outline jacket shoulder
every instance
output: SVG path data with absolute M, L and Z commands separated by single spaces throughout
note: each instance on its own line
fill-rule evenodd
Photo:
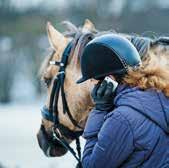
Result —
M 150 121 L 143 115 L 138 112 L 137 110 L 132 108 L 128 106 L 119 106 L 111 112 L 106 115 L 105 118 L 106 119 L 110 118 L 114 118 L 118 120 L 118 122 L 122 122 L 121 123 L 126 125 L 131 131 L 133 135 L 134 143 L 138 143 L 136 142 L 139 141 L 139 138 L 142 133 L 145 135 L 148 129 L 152 126 Z
M 111 112 L 106 115 L 105 118 L 106 119 L 110 117 L 116 118 L 120 121 L 118 122 L 122 122 L 128 125 L 130 125 L 131 128 L 134 129 L 138 127 L 146 120 L 145 116 L 141 114 L 135 109 L 131 108 L 133 107 L 125 106 L 120 106 L 116 108 Z

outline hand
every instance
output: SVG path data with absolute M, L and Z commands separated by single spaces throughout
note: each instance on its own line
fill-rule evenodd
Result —
M 109 111 L 113 110 L 114 106 L 113 102 L 114 96 L 113 88 L 114 88 L 113 84 L 111 82 L 107 83 L 105 80 L 101 83 L 97 83 L 99 84 L 95 85 L 94 89 L 92 91 L 91 95 L 95 104 L 95 109 L 97 110 L 111 112 Z
M 130 39 L 132 44 L 134 45 L 138 52 L 141 58 L 142 58 L 146 55 L 149 50 L 151 42 L 152 41 L 148 39 L 135 36 L 132 36 L 134 37 L 130 37 L 132 38 Z

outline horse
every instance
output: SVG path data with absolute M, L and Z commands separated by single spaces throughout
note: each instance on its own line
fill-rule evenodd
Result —
M 70 22 L 63 23 L 67 25 L 68 31 L 62 33 L 55 29 L 51 23 L 47 22 L 47 32 L 50 45 L 52 49 L 52 53 L 45 59 L 41 67 L 41 78 L 45 83 L 47 87 L 47 99 L 45 105 L 49 109 L 54 106 L 53 112 L 57 114 L 57 119 L 61 125 L 62 130 L 57 130 L 58 134 L 63 137 L 65 141 L 69 144 L 76 139 L 76 137 L 68 136 L 67 133 L 70 135 L 82 132 L 84 128 L 90 111 L 94 106 L 90 93 L 93 88 L 94 84 L 92 79 L 85 82 L 79 85 L 75 83 L 81 77 L 80 62 L 80 57 L 86 44 L 95 37 L 107 33 L 112 33 L 119 34 L 124 37 L 129 39 L 134 35 L 117 33 L 112 31 L 110 32 L 100 32 L 96 29 L 94 25 L 90 20 L 86 19 L 83 26 L 78 28 Z M 166 36 L 166 38 L 161 37 L 154 40 L 150 38 L 151 44 L 142 60 L 143 64 L 139 71 L 137 72 L 130 70 L 128 75 L 125 77 L 123 82 L 128 84 L 132 86 L 138 86 L 145 89 L 151 86 L 155 88 L 159 89 L 163 91 L 169 96 L 169 80 L 167 76 L 169 73 L 169 46 L 168 48 L 169 40 Z M 56 100 L 51 101 L 51 96 L 53 91 L 56 75 L 64 73 L 64 82 L 60 79 L 60 85 L 61 89 L 57 95 L 57 102 L 53 103 Z M 44 117 L 42 119 L 42 123 L 47 133 L 51 134 L 53 126 L 55 125 L 54 121 L 48 119 Z M 63 145 L 59 145 L 55 144 L 55 157 L 64 155 L 69 149 Z M 69 55 L 64 63 L 66 63 L 66 67 L 62 68 L 62 61 L 65 54 Z M 140 36 L 141 40 L 150 39 L 146 37 L 141 37 Z M 69 111 L 70 112 L 65 112 L 65 108 Z M 159 84 L 159 80 L 161 81 Z

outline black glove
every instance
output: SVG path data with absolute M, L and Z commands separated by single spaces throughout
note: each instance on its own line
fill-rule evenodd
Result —
M 48 135 L 43 125 L 41 125 L 41 127 L 37 135 L 37 137 L 38 143 L 40 147 L 44 153 L 47 157 L 53 157 L 61 155 L 60 153 L 62 153 L 62 155 L 68 151 L 58 142 L 56 140 L 54 141 L 51 136 Z
M 145 39 L 147 38 L 143 38 L 136 36 L 132 36 L 130 40 L 133 45 L 134 45 L 138 52 L 141 58 L 141 59 L 146 55 L 149 50 L 151 44 L 151 40 L 147 39 L 149 38 Z
M 107 83 L 105 80 L 101 83 L 97 83 L 99 84 L 95 85 L 94 89 L 92 91 L 91 95 L 93 99 L 95 105 L 95 109 L 98 110 L 103 111 L 107 111 L 109 112 L 113 110 L 114 106 L 113 101 L 114 97 L 114 93 L 113 90 L 114 86 L 111 82 Z

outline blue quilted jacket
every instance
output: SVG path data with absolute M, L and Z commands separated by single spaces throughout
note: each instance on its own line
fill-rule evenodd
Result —
M 115 109 L 111 112 L 92 110 L 89 116 L 84 132 L 83 136 L 86 140 L 86 144 L 84 150 L 82 162 L 83 162 L 83 168 L 169 168 L 169 98 L 162 93 L 151 89 L 144 91 L 136 87 L 135 88 L 131 88 L 127 86 L 119 86 L 117 90 L 116 96 L 114 100 Z

